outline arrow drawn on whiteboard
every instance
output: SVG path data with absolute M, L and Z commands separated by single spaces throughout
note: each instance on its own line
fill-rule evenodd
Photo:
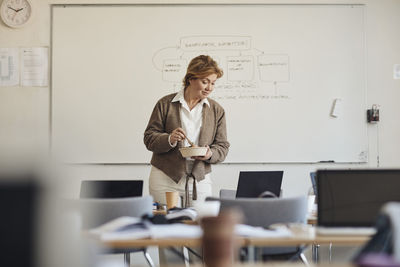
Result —
M 162 63 L 162 58 L 165 58 L 166 56 L 167 55 L 172 54 L 171 56 L 175 58 L 177 55 L 179 50 L 179 46 L 173 46 L 169 47 L 165 47 L 158 50 L 154 53 L 152 60 L 153 65 L 158 71 L 162 71 L 163 68 Z M 161 60 L 158 60 L 159 59 Z M 159 62 L 161 63 L 158 63 Z
M 264 51 L 258 50 L 260 49 L 252 48 L 260 54 L 257 55 L 264 54 Z

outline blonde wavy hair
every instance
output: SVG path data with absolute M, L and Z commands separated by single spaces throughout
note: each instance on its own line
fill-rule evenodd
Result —
M 183 80 L 183 87 L 186 88 L 190 85 L 190 80 L 194 79 L 203 78 L 204 78 L 212 74 L 216 74 L 218 79 L 219 78 L 223 76 L 223 71 L 218 65 L 216 61 L 209 56 L 207 55 L 201 55 L 192 59 L 189 64 L 187 70 L 186 74 Z

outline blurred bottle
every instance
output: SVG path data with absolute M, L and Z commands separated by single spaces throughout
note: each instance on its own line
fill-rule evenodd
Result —
M 235 237 L 234 233 L 235 225 L 241 221 L 242 216 L 240 212 L 236 210 L 229 210 L 221 213 L 216 217 L 205 217 L 201 219 L 200 223 L 203 230 L 202 247 L 203 245 L 203 259 L 206 267 L 228 267 L 233 265 L 237 258 L 236 252 L 239 250 L 235 242 Z

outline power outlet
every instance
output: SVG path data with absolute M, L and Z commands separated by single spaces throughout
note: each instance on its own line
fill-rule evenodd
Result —
M 379 110 L 377 106 L 378 105 L 373 105 L 372 108 L 367 110 L 367 122 L 370 123 L 377 123 L 379 120 L 380 119 L 379 114 Z

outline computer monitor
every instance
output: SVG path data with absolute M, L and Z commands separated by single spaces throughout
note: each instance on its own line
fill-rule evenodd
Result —
M 37 231 L 37 222 L 39 210 L 39 186 L 34 177 L 29 175 L 6 175 L 0 174 L 0 210 L 2 217 L 0 220 L 0 249 L 1 253 L 0 262 L 0 266 L 32 267 L 36 266 L 36 255 L 38 251 L 37 240 L 38 236 Z
M 114 198 L 131 197 L 135 197 L 142 196 L 143 186 L 143 180 L 86 180 L 81 182 L 80 198 Z
M 381 208 L 384 204 L 390 201 L 400 201 L 400 170 L 367 169 L 359 170 L 321 170 L 317 171 L 318 221 L 318 225 L 331 227 L 334 226 L 349 226 L 366 227 L 373 226 Z
M 266 191 L 269 191 L 279 197 L 280 195 L 282 181 L 283 175 L 283 171 L 240 171 L 239 178 L 236 195 L 236 198 L 255 198 L 259 196 Z

